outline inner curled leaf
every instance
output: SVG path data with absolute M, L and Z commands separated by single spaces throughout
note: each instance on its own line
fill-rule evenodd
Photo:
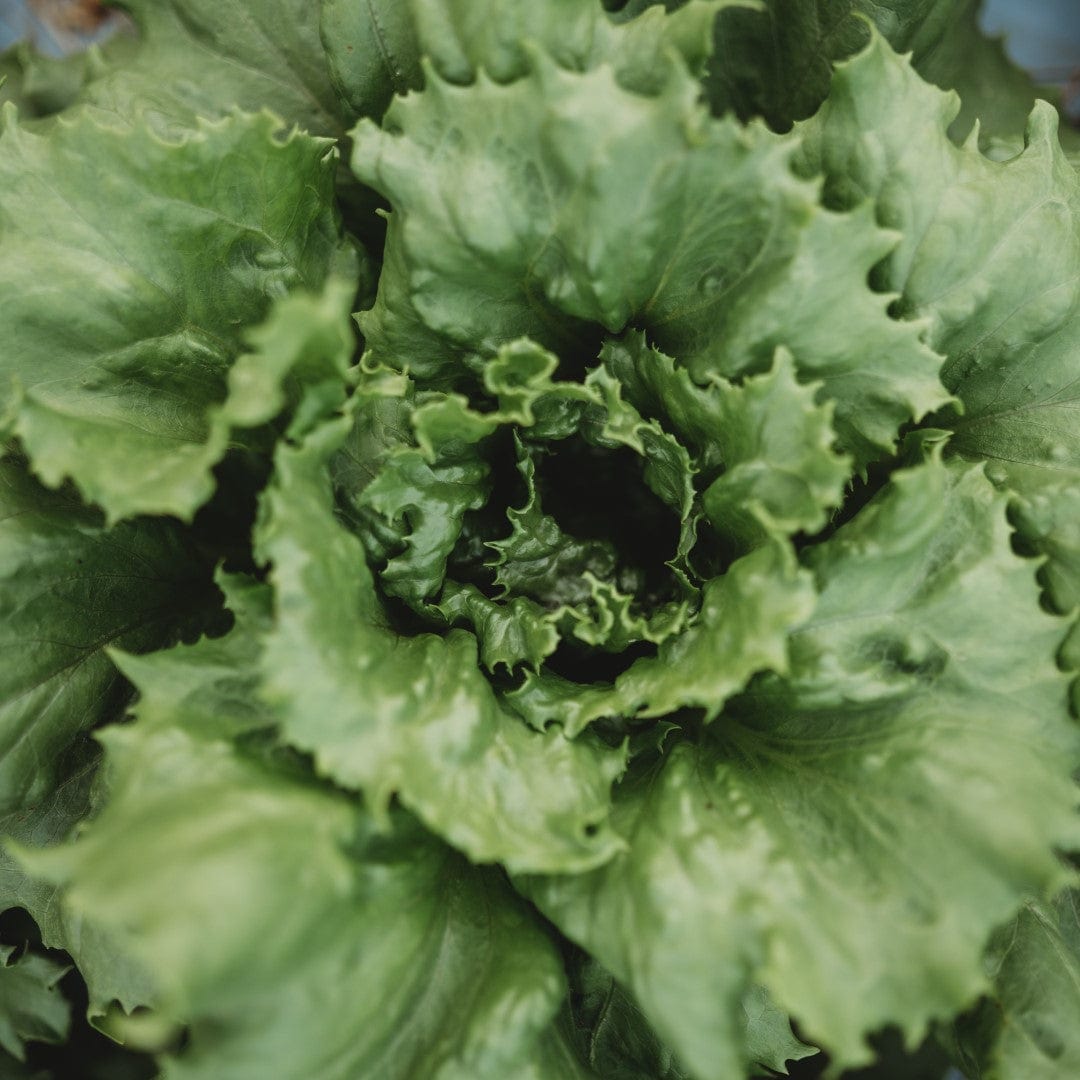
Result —
M 833 450 L 828 409 L 813 405 L 813 389 L 797 387 L 788 357 L 779 356 L 774 372 L 737 387 L 718 378 L 702 388 L 637 334 L 609 341 L 597 363 L 576 377 L 564 378 L 558 357 L 526 338 L 504 346 L 455 392 L 426 390 L 408 377 L 373 368 L 363 376 L 352 404 L 352 432 L 332 463 L 339 509 L 361 538 L 389 617 L 400 631 L 413 634 L 463 628 L 477 635 L 482 666 L 535 727 L 557 718 L 570 732 L 580 729 L 574 719 L 536 711 L 533 692 L 545 697 L 558 685 L 589 687 L 598 697 L 588 718 L 659 716 L 690 705 L 712 716 L 761 664 L 783 667 L 786 632 L 809 612 L 813 590 L 797 570 L 787 538 L 799 529 L 823 526 L 826 506 L 837 503 L 850 465 Z M 769 462 L 769 441 L 790 455 L 792 445 L 823 462 L 823 488 L 809 513 L 768 514 L 768 478 L 758 499 L 738 477 L 798 471 Z M 778 616 L 759 625 L 760 640 L 739 644 L 707 688 L 680 687 L 650 673 L 691 648 L 724 657 L 723 637 L 748 621 L 745 608 Z M 794 394 L 810 419 L 806 430 L 786 422 L 782 441 L 769 432 L 769 395 L 784 409 Z M 763 594 L 778 586 L 780 606 Z

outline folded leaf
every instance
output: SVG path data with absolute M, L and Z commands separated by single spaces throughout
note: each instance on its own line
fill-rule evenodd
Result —
M 703 493 L 702 506 L 715 531 L 735 542 L 738 550 L 747 550 L 771 536 L 791 536 L 800 531 L 815 533 L 827 523 L 829 512 L 840 506 L 850 473 L 850 462 L 833 449 L 835 438 L 831 422 L 832 404 L 815 405 L 813 387 L 802 387 L 796 382 L 791 355 L 779 350 L 770 372 L 734 386 L 724 381 L 715 384 L 721 415 L 716 441 L 726 469 Z
M 664 638 L 656 655 L 638 659 L 609 685 L 580 685 L 547 672 L 527 673 L 520 687 L 507 694 L 505 699 L 538 730 L 557 721 L 573 736 L 593 721 L 606 717 L 662 717 L 685 708 L 701 708 L 706 720 L 715 720 L 728 699 L 743 689 L 755 673 L 787 670 L 789 633 L 812 614 L 815 594 L 810 576 L 797 568 L 789 549 L 774 542 L 737 561 L 726 574 L 705 584 L 699 616 L 682 632 Z

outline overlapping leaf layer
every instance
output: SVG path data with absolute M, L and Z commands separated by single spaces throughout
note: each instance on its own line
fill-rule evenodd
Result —
M 1025 149 L 1001 163 L 949 140 L 958 100 L 928 85 L 849 4 L 741 6 L 716 0 L 604 10 L 598 0 L 212 3 L 132 3 L 142 39 L 83 65 L 53 120 L 6 114 L 0 142 L 0 425 L 0 644 L 0 907 L 28 912 L 39 936 L 0 957 L 0 1067 L 34 1068 L 34 1045 L 64 1040 L 72 1018 L 59 979 L 82 978 L 94 1022 L 176 1078 L 637 1080 L 750 1076 L 826 1050 L 838 1070 L 872 1061 L 871 1038 L 890 1026 L 911 1046 L 978 1002 L 943 1043 L 966 1068 L 1006 1079 L 1075 1073 L 1075 879 L 1065 856 L 1080 844 L 1074 780 L 1080 741 L 1069 707 L 1080 583 L 1080 459 L 1070 418 L 1080 377 L 1080 188 L 1045 103 L 1032 112 Z M 1027 85 L 986 42 L 966 57 L 956 45 L 973 5 L 870 4 L 875 21 L 937 81 L 959 87 L 1008 156 Z

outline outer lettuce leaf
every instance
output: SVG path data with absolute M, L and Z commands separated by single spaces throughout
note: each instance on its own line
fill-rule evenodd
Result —
M 660 770 L 638 768 L 620 788 L 614 819 L 615 827 L 628 838 L 631 850 L 600 871 L 582 876 L 529 880 L 526 891 L 565 934 L 582 945 L 629 988 L 655 1030 L 695 1077 L 744 1076 L 749 1062 L 740 1005 L 763 953 L 757 920 L 747 904 L 732 903 L 733 897 L 778 877 L 768 864 L 769 841 L 760 823 L 740 821 L 736 830 L 718 825 L 731 814 L 726 797 L 714 805 L 709 771 L 686 744 L 676 747 Z
M 942 418 L 954 432 L 949 449 L 966 457 L 992 461 L 991 475 L 1016 493 L 1020 532 L 1052 560 L 1045 573 L 1058 610 L 1070 611 L 1080 597 L 1077 551 L 1080 532 L 1080 437 L 1074 416 L 1080 398 L 1077 356 L 1080 345 L 1080 180 L 1058 146 L 1055 113 L 1043 103 L 1031 114 L 1024 153 L 1004 163 L 991 162 L 970 145 L 957 149 L 945 134 L 957 108 L 956 99 L 923 84 L 908 64 L 877 38 L 865 52 L 838 70 L 830 101 L 809 127 L 807 165 L 826 171 L 829 197 L 844 204 L 872 195 L 881 221 L 905 236 L 879 270 L 887 286 L 901 292 L 904 313 L 930 321 L 932 345 L 948 357 L 941 376 L 963 404 L 963 416 Z
M 138 652 L 155 648 L 199 625 L 217 607 L 217 596 L 203 562 L 177 528 L 167 521 L 137 521 L 110 528 L 69 494 L 44 491 L 15 459 L 0 461 L 0 801 L 0 811 L 32 806 L 48 796 L 62 776 L 66 751 L 83 732 L 120 714 L 128 689 L 104 650 L 110 645 Z
M 224 432 L 212 431 L 207 410 L 225 396 L 225 373 L 240 350 L 243 326 L 260 321 L 273 298 L 296 286 L 320 287 L 337 249 L 337 224 L 332 202 L 332 158 L 326 142 L 297 134 L 278 137 L 279 122 L 268 115 L 234 115 L 167 142 L 141 124 L 120 131 L 83 113 L 35 136 L 8 119 L 0 144 L 0 285 L 14 296 L 0 313 L 0 335 L 6 343 L 0 369 L 0 392 L 37 473 L 51 486 L 70 476 L 87 499 L 99 503 L 112 521 L 140 513 L 169 513 L 187 519 L 214 489 L 210 469 L 224 451 Z
M 630 842 L 630 850 L 589 875 L 526 879 L 527 891 L 559 927 L 626 982 L 658 1031 L 697 1077 L 735 1076 L 749 1055 L 737 1021 L 741 997 L 757 978 L 842 1067 L 871 1059 L 863 1036 L 889 1023 L 914 1039 L 931 1018 L 951 1015 L 987 986 L 980 956 L 988 934 L 1028 896 L 1051 891 L 1067 877 L 1053 850 L 1076 841 L 1075 793 L 1070 774 L 1080 752 L 1080 738 L 1065 716 L 1065 679 L 1052 663 L 1062 621 L 1039 610 L 1033 566 L 1011 553 L 1003 499 L 976 469 L 950 469 L 934 461 L 897 475 L 886 493 L 814 552 L 813 565 L 821 595 L 814 618 L 792 634 L 790 675 L 759 678 L 698 742 L 680 742 L 653 764 L 642 761 L 617 793 L 613 824 Z
M 144 112 L 154 124 L 166 128 L 189 128 L 196 117 L 219 118 L 238 108 L 254 112 L 265 108 L 314 135 L 343 135 L 346 114 L 331 83 L 318 29 L 319 5 L 303 0 L 126 0 L 122 5 L 132 11 L 140 30 L 141 44 L 134 56 L 105 70 L 86 90 L 82 99 L 127 121 Z
M 532 731 L 502 706 L 479 669 L 476 638 L 464 631 L 404 637 L 389 627 L 359 540 L 334 519 L 327 461 L 346 435 L 343 420 L 319 428 L 301 448 L 280 447 L 276 459 L 276 477 L 264 503 L 257 539 L 260 557 L 271 564 L 277 624 L 267 638 L 263 669 L 268 699 L 281 711 L 283 732 L 292 744 L 313 753 L 320 772 L 347 786 L 362 788 L 375 811 L 382 814 L 394 793 L 430 827 L 477 861 L 501 861 L 509 867 L 581 870 L 609 859 L 621 845 L 605 824 L 611 782 L 623 769 L 624 752 L 587 739 L 569 740 L 556 728 L 542 734 Z
M 181 725 L 191 731 L 217 737 L 232 736 L 266 727 L 275 720 L 257 697 L 259 638 L 269 618 L 269 588 L 241 577 L 225 575 L 219 578 L 237 622 L 224 638 L 205 638 L 193 644 L 146 654 L 110 652 L 110 658 L 139 688 L 138 716 L 141 728 Z M 147 972 L 122 950 L 114 934 L 62 906 L 56 886 L 28 875 L 8 852 L 0 851 L 0 909 L 16 906 L 25 908 L 37 922 L 45 945 L 70 952 L 89 989 L 89 1015 L 94 1021 L 106 1014 L 114 1001 L 125 1011 L 155 1003 L 158 995 Z M 0 818 L 0 832 L 24 850 L 48 847 L 68 839 L 83 820 L 94 815 L 105 797 L 96 750 L 77 742 L 68 753 L 56 756 L 54 787 L 31 807 Z M 113 531 L 131 530 L 128 525 Z
M 88 51 L 59 58 L 42 55 L 28 42 L 21 42 L 0 56 L 0 79 L 6 79 L 0 89 L 0 104 L 12 100 L 24 120 L 35 120 L 52 116 L 75 102 L 85 84 L 103 70 L 106 54 L 112 60 L 120 60 L 128 55 L 135 43 L 125 34 L 106 43 L 104 51 L 93 45 Z
M 978 121 L 983 138 L 1018 140 L 1036 97 L 1041 95 L 1029 77 L 1008 60 L 999 40 L 986 37 L 977 25 L 981 0 L 767 0 L 756 10 L 734 8 L 721 14 L 717 24 L 716 51 L 707 83 L 710 100 L 718 111 L 731 106 L 742 116 L 761 115 L 782 129 L 813 114 L 828 94 L 833 63 L 859 52 L 867 42 L 870 21 L 898 52 L 911 53 L 914 66 L 924 80 L 958 92 L 964 104 L 948 130 L 952 138 L 963 139 Z
M 29 1041 L 62 1042 L 67 1036 L 70 1023 L 70 1006 L 56 985 L 67 970 L 63 965 L 43 956 L 27 953 L 12 961 L 13 947 L 0 947 L 0 1049 L 0 1067 L 5 1067 L 4 1058 L 9 1055 L 19 1061 L 25 1061 L 25 1043 Z
M 394 212 L 376 304 L 360 321 L 370 347 L 381 360 L 427 379 L 452 380 L 470 354 L 491 354 L 504 342 L 525 334 L 564 355 L 592 357 L 599 327 L 614 332 L 636 325 L 702 380 L 713 374 L 732 376 L 768 368 L 777 344 L 790 346 L 802 377 L 823 380 L 821 394 L 834 400 L 839 441 L 863 464 L 893 444 L 898 425 L 948 400 L 937 379 L 939 360 L 919 340 L 920 328 L 886 317 L 887 299 L 866 288 L 866 274 L 891 248 L 896 238 L 873 225 L 868 210 L 845 216 L 820 210 L 815 185 L 796 178 L 787 166 L 798 141 L 707 117 L 697 102 L 698 84 L 672 59 L 662 91 L 650 98 L 620 88 L 610 68 L 571 74 L 536 52 L 530 75 L 503 87 L 482 76 L 471 86 L 455 87 L 431 72 L 423 93 L 395 101 L 383 130 L 365 121 L 355 131 L 353 169 L 390 199 Z M 844 310 L 845 334 L 837 334 L 827 313 Z
M 594 960 L 584 956 L 570 965 L 570 994 L 561 1018 L 564 1036 L 577 1050 L 579 1056 L 607 1080 L 688 1080 L 689 1075 L 667 1047 L 661 1043 L 631 995 Z M 794 1039 L 788 1019 L 775 1006 L 762 988 L 756 986 L 742 1003 L 751 1060 L 779 1073 L 786 1072 L 785 1061 L 802 1059 L 816 1051 Z
M 994 998 L 959 1023 L 955 1036 L 962 1066 L 971 1080 L 1022 1080 L 1036 1076 L 1050 1080 L 1066 1080 L 1080 1070 L 1080 1033 L 1074 1020 L 1080 1013 L 1080 897 L 1075 889 L 1069 889 L 1050 902 L 1033 901 L 1026 904 L 1017 917 L 995 935 L 987 955 L 994 982 Z
M 604 12 L 598 0 L 546 0 L 542 3 L 508 4 L 498 0 L 372 0 L 362 5 L 351 0 L 324 0 L 321 6 L 321 31 L 335 85 L 355 117 L 381 117 L 392 96 L 423 87 L 421 57 L 427 58 L 441 77 L 455 83 L 471 83 L 481 70 L 498 82 L 511 82 L 529 70 L 529 43 L 543 47 L 566 69 L 582 71 L 611 63 L 624 87 L 640 92 L 653 92 L 663 71 L 669 50 L 677 51 L 692 70 L 701 71 L 712 43 L 712 22 L 726 0 L 694 0 L 670 15 L 657 7 L 622 25 Z
M 111 728 L 105 738 L 111 761 L 110 801 L 75 844 L 23 856 L 31 871 L 62 884 L 66 909 L 112 928 L 163 987 L 163 1016 L 190 1025 L 190 1046 L 163 1064 L 165 1077 L 239 1078 L 262 1074 L 291 1079 L 351 1080 L 358 1075 L 501 1079 L 549 1023 L 565 986 L 557 953 L 495 871 L 477 870 L 395 812 L 391 832 L 380 832 L 348 796 L 239 757 L 227 744 L 198 740 L 178 728 Z
M 62 775 L 55 787 L 33 807 L 4 815 L 0 820 L 5 847 L 0 849 L 0 911 L 16 906 L 25 909 L 37 923 L 45 947 L 67 950 L 86 984 L 89 996 L 88 1015 L 94 1021 L 104 1015 L 115 1001 L 125 1010 L 153 1004 L 157 994 L 146 972 L 123 953 L 114 935 L 61 907 L 57 886 L 28 873 L 9 848 L 28 850 L 47 847 L 67 839 L 81 823 L 98 809 L 103 795 L 97 749 L 81 745 L 62 759 Z

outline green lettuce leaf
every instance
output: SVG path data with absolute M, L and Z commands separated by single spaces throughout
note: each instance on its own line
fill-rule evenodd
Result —
M 570 992 L 560 1017 L 561 1034 L 577 1052 L 579 1059 L 589 1064 L 597 1075 L 613 1080 L 689 1080 L 690 1075 L 675 1058 L 671 1050 L 660 1041 L 632 996 L 595 960 L 582 955 L 571 958 L 569 966 Z M 786 1061 L 802 1059 L 816 1051 L 794 1038 L 788 1019 L 772 1003 L 762 987 L 754 987 L 742 1003 L 751 1060 L 778 1073 L 786 1073 Z
M 728 0 L 692 0 L 673 14 L 653 7 L 628 23 L 606 15 L 599 2 L 556 0 L 531 4 L 507 4 L 497 0 L 371 0 L 361 5 L 350 0 L 324 0 L 321 6 L 321 31 L 334 83 L 355 118 L 381 116 L 393 96 L 423 87 L 422 57 L 445 79 L 454 83 L 471 83 L 481 71 L 497 82 L 511 82 L 529 70 L 529 48 L 540 45 L 563 67 L 578 71 L 591 70 L 603 64 L 611 64 L 621 84 L 640 93 L 655 91 L 670 50 L 678 51 L 692 70 L 701 72 L 712 44 L 712 22 Z
M 1080 1012 L 1080 897 L 1075 889 L 1068 889 L 1051 901 L 1031 901 L 1024 906 L 1017 917 L 995 934 L 987 955 L 994 983 L 994 996 L 958 1024 L 953 1037 L 965 1072 L 974 1080 L 1020 1080 L 1036 1076 L 1059 1080 L 1075 1075 L 1080 1065 L 1080 1034 L 1074 1019 Z
M 269 586 L 239 575 L 218 575 L 218 581 L 235 622 L 227 634 L 142 655 L 113 651 L 109 655 L 123 674 L 138 688 L 139 698 L 135 711 L 142 728 L 182 725 L 193 733 L 218 738 L 234 738 L 250 732 L 273 727 L 277 718 L 258 695 L 262 640 L 272 625 L 272 598 Z
M 657 655 L 638 659 L 609 685 L 579 685 L 550 672 L 526 673 L 522 685 L 506 695 L 507 702 L 538 729 L 557 721 L 572 737 L 596 720 L 607 717 L 661 717 L 685 708 L 703 709 L 706 720 L 716 719 L 726 701 L 760 671 L 787 671 L 789 633 L 813 612 L 815 595 L 811 577 L 797 568 L 789 548 L 774 542 L 738 560 L 725 575 L 711 580 L 704 586 L 700 613 L 686 630 L 662 640 Z
M 641 759 L 617 791 L 612 825 L 629 840 L 629 850 L 590 874 L 522 879 L 528 893 L 560 928 L 626 983 L 658 1032 L 697 1076 L 737 1076 L 750 1057 L 738 1010 L 751 982 L 759 982 L 842 1067 L 871 1060 L 866 1034 L 895 1023 L 909 1040 L 922 1033 L 929 1019 L 951 1015 L 987 987 L 981 954 L 989 932 L 1030 895 L 1048 893 L 1068 878 L 1053 851 L 1076 841 L 1075 790 L 1070 777 L 1080 740 L 1065 711 L 1066 680 L 1052 662 L 1064 625 L 1038 608 L 1034 566 L 1011 553 L 1004 502 L 976 468 L 948 468 L 935 461 L 897 474 L 884 495 L 813 552 L 812 565 L 821 594 L 814 617 L 791 634 L 790 673 L 759 678 L 698 740 L 677 742 L 658 759 Z
M 70 838 L 74 831 L 101 806 L 105 793 L 101 780 L 99 747 L 78 745 L 58 763 L 60 776 L 54 788 L 33 806 L 0 815 L 0 831 L 5 843 L 0 849 L 0 911 L 18 906 L 28 912 L 37 924 L 44 946 L 68 952 L 88 988 L 88 1017 L 97 1024 L 116 1002 L 125 1011 L 155 1003 L 156 991 L 147 973 L 131 958 L 124 954 L 115 936 L 67 909 L 60 904 L 60 892 L 55 884 L 28 873 L 11 849 L 22 851 L 54 846 Z
M 0 88 L 0 104 L 10 101 L 16 105 L 22 120 L 37 120 L 53 116 L 75 102 L 86 83 L 103 71 L 106 55 L 112 60 L 124 59 L 136 45 L 128 35 L 122 34 L 105 44 L 104 50 L 94 45 L 88 51 L 57 58 L 40 54 L 30 42 L 22 42 L 0 55 L 0 79 L 5 80 Z
M 436 630 L 448 623 L 475 631 L 485 667 L 537 666 L 557 648 L 561 636 L 616 653 L 642 642 L 658 643 L 684 627 L 692 607 L 687 555 L 694 538 L 694 468 L 685 449 L 653 420 L 645 420 L 622 396 L 620 384 L 604 367 L 590 370 L 582 382 L 552 380 L 558 359 L 525 338 L 502 347 L 482 369 L 483 388 L 499 407 L 476 409 L 463 394 L 416 393 L 413 384 L 380 371 L 361 372 L 352 431 L 333 468 L 338 498 L 365 544 L 384 594 L 401 599 Z M 651 513 L 669 515 L 668 549 L 654 552 L 640 565 L 641 552 L 619 550 L 616 525 L 610 538 L 572 535 L 582 522 L 573 509 L 567 526 L 541 508 L 540 484 L 548 457 L 576 452 L 595 462 L 595 479 L 574 473 L 577 484 L 608 483 L 619 452 L 630 483 L 619 502 L 626 527 L 635 527 L 635 513 L 651 500 Z M 507 459 L 513 456 L 524 502 L 506 501 Z M 378 467 L 357 468 L 363 457 L 373 455 Z
M 0 947 L 0 1049 L 19 1061 L 25 1061 L 25 1044 L 29 1041 L 60 1043 L 67 1037 L 70 1021 L 70 1006 L 56 986 L 68 969 L 50 958 L 28 952 L 13 960 L 14 947 Z M 5 1063 L 0 1053 L 0 1067 Z
M 455 379 L 474 354 L 492 355 L 502 343 L 526 335 L 567 358 L 592 359 L 600 330 L 643 329 L 698 380 L 767 370 L 778 344 L 790 347 L 802 378 L 822 381 L 821 395 L 833 400 L 839 441 L 862 465 L 893 445 L 898 425 L 949 400 L 936 377 L 940 360 L 920 342 L 921 327 L 887 318 L 887 299 L 868 290 L 865 276 L 897 240 L 873 224 L 869 209 L 839 216 L 818 207 L 816 185 L 797 179 L 788 166 L 798 140 L 708 118 L 699 104 L 697 82 L 672 58 L 660 93 L 650 98 L 624 90 L 607 67 L 584 73 L 565 72 L 537 51 L 528 76 L 504 86 L 482 77 L 472 86 L 456 87 L 431 72 L 423 93 L 395 101 L 383 129 L 364 121 L 354 131 L 353 170 L 390 200 L 393 211 L 376 303 L 360 320 L 369 346 L 382 362 L 443 383 Z M 839 335 L 823 313 L 844 310 L 845 332 Z
M 1008 59 L 1000 41 L 983 35 L 978 20 L 982 0 L 765 0 L 756 10 L 735 7 L 722 13 L 717 22 L 715 56 L 706 82 L 710 100 L 717 111 L 732 107 L 743 118 L 759 114 L 781 130 L 813 114 L 828 94 L 833 64 L 860 51 L 867 44 L 871 24 L 899 53 L 911 53 L 913 65 L 924 80 L 958 92 L 963 104 L 948 130 L 956 141 L 968 136 L 977 122 L 983 140 L 1018 140 L 1036 98 L 1043 95 L 1029 77 Z
M 512 867 L 580 870 L 609 859 L 621 844 L 605 825 L 611 781 L 623 770 L 624 752 L 587 739 L 569 740 L 557 728 L 538 734 L 503 706 L 480 671 L 476 638 L 463 630 L 406 637 L 390 628 L 359 540 L 334 519 L 328 459 L 344 440 L 348 419 L 318 428 L 300 448 L 283 445 L 276 456 L 276 476 L 264 502 L 257 538 L 260 558 L 270 564 L 277 623 L 266 639 L 263 667 L 266 697 L 281 711 L 283 732 L 293 744 L 312 753 L 320 772 L 347 786 L 362 788 L 376 812 L 383 813 L 393 793 L 431 828 L 477 861 L 499 860 Z
M 817 533 L 827 522 L 831 512 L 840 506 L 850 474 L 850 461 L 835 452 L 831 401 L 818 406 L 814 401 L 815 386 L 800 386 L 795 379 L 795 365 L 789 353 L 778 351 L 772 370 L 735 386 L 725 382 L 715 384 L 721 407 L 720 425 L 716 437 L 726 469 L 703 493 L 702 504 L 711 526 L 743 550 L 756 546 L 770 536 L 791 536 L 798 532 Z
M 1079 398 L 1076 357 L 1080 342 L 1080 179 L 1058 146 L 1056 113 L 1044 102 L 1031 113 L 1024 152 L 1005 162 L 992 162 L 970 145 L 955 148 L 945 134 L 958 106 L 955 98 L 928 86 L 877 37 L 865 52 L 838 69 L 830 101 L 808 126 L 807 167 L 825 171 L 829 198 L 843 204 L 874 197 L 879 219 L 905 237 L 879 269 L 884 285 L 901 293 L 901 312 L 929 323 L 933 347 L 947 356 L 941 378 L 963 404 L 963 415 L 940 418 L 951 431 L 950 452 L 991 463 L 990 476 L 1016 494 L 1016 514 L 1022 536 L 1051 559 L 1045 573 L 1057 610 L 1070 611 L 1080 597 L 1079 532 L 1080 437 L 1074 419 Z
M 253 112 L 265 109 L 313 134 L 338 137 L 344 133 L 346 114 L 331 82 L 318 28 L 319 5 L 299 0 L 123 0 L 137 21 L 141 41 L 136 53 L 105 69 L 88 87 L 81 100 L 126 122 L 144 113 L 154 125 L 166 129 L 190 128 L 196 116 L 217 119 L 237 108 Z
M 165 520 L 139 520 L 107 528 L 97 513 L 84 507 L 70 493 L 45 491 L 13 457 L 0 461 L 0 699 L 0 810 L 30 807 L 49 795 L 62 775 L 66 750 L 86 731 L 121 714 L 129 689 L 105 652 L 110 645 L 138 653 L 158 647 L 212 619 L 218 598 L 203 560 L 177 527 Z
M 9 114 L 0 141 L 0 285 L 14 296 L 0 313 L 4 352 L 0 362 L 0 398 L 38 474 L 51 486 L 70 476 L 87 499 L 102 505 L 111 521 L 141 513 L 168 513 L 187 519 L 214 489 L 210 469 L 225 450 L 224 432 L 212 432 L 207 411 L 224 398 L 227 369 L 241 350 L 243 327 L 260 321 L 273 299 L 295 286 L 320 287 L 337 251 L 337 223 L 332 201 L 333 160 L 327 142 L 297 134 L 279 136 L 279 121 L 267 115 L 229 117 L 167 141 L 141 124 L 121 130 L 83 113 L 37 136 L 19 127 Z
M 326 279 L 320 293 L 292 292 L 275 300 L 265 321 L 244 333 L 248 351 L 239 356 L 228 374 L 228 396 L 219 410 L 210 414 L 213 427 L 251 428 L 264 425 L 286 412 L 288 422 L 283 424 L 285 436 L 295 439 L 343 406 L 351 383 L 356 380 L 352 366 L 356 345 L 350 311 L 357 291 L 354 276 L 340 272 L 353 270 L 352 251 L 346 248 L 339 252 L 335 273 Z
M 105 738 L 110 760 L 110 801 L 74 844 L 22 855 L 30 870 L 63 886 L 65 908 L 110 929 L 162 986 L 161 1014 L 190 1028 L 190 1046 L 164 1062 L 165 1077 L 241 1078 L 255 1075 L 350 1080 L 359 1075 L 502 1078 L 550 1022 L 564 989 L 559 956 L 496 871 L 476 869 L 396 812 L 385 832 L 346 795 L 241 757 L 224 742 L 199 740 L 178 728 L 110 728 Z

